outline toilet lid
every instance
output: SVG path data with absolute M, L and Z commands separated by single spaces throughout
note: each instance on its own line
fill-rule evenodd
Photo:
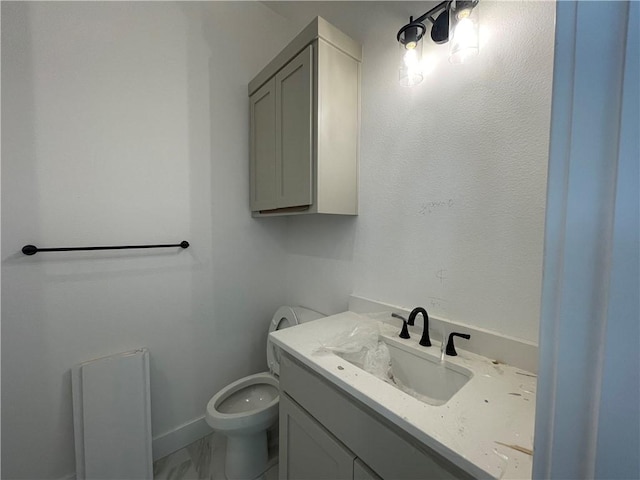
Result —
M 300 324 L 292 307 L 286 306 L 282 306 L 276 311 L 269 326 L 269 333 L 284 328 Z M 275 345 L 269 340 L 267 342 L 267 362 L 269 370 L 275 375 L 279 375 L 279 366 L 280 358 L 279 351 Z
M 323 317 L 324 315 L 314 311 L 301 307 L 281 306 L 275 313 L 272 318 L 269 328 L 269 333 L 278 330 Z M 276 346 L 268 338 L 267 345 L 267 362 L 269 370 L 275 375 L 279 375 L 280 356 L 278 347 Z

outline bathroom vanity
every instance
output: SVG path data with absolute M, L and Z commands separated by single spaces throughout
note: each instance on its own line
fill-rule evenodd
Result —
M 280 472 L 281 478 L 356 479 L 372 478 L 461 479 L 472 477 L 449 461 L 395 428 L 387 421 L 360 402 L 355 401 L 285 353 L 281 361 L 280 433 Z
M 417 362 L 427 359 L 443 369 L 447 368 L 467 372 L 468 378 L 442 401 L 404 392 L 323 347 L 341 334 L 348 335 L 356 326 L 376 320 L 349 311 L 293 328 L 271 334 L 272 341 L 281 349 L 280 380 L 280 478 L 351 479 L 397 479 L 530 478 L 535 404 L 535 375 L 466 351 L 461 343 L 458 347 L 459 356 L 440 359 L 438 341 L 425 354 L 416 337 L 405 341 L 388 333 L 397 327 L 382 328 L 379 339 L 415 357 Z M 399 370 L 404 366 L 395 365 L 392 357 L 392 368 Z

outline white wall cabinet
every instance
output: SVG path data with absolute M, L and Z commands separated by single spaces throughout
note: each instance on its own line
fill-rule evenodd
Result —
M 345 393 L 296 361 L 284 352 L 280 364 L 280 479 L 285 480 L 316 479 L 323 480 L 352 478 L 359 480 L 403 479 L 438 480 L 472 478 L 469 474 L 397 428 L 378 414 Z
M 358 206 L 359 106 L 361 46 L 318 16 L 271 62 L 249 83 L 250 111 L 250 206 L 254 216 L 314 213 L 356 215 Z

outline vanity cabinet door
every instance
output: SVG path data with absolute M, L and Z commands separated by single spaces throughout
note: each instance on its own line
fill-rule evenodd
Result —
M 280 394 L 280 423 L 279 427 L 280 441 L 279 474 L 281 480 L 350 480 L 354 478 L 354 467 L 355 455 L 350 451 L 314 419 L 298 406 L 285 393 Z

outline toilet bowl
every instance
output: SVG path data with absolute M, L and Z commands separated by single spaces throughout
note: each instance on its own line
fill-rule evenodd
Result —
M 279 403 L 279 353 L 268 337 L 267 342 L 267 360 L 270 371 L 244 377 L 226 386 L 213 396 L 207 406 L 206 421 L 213 429 L 226 435 L 227 441 L 225 464 L 225 475 L 230 480 L 252 480 L 262 476 L 268 464 L 267 430 L 277 422 Z M 269 329 L 270 332 L 323 317 L 320 313 L 300 307 L 280 307 L 273 316 Z

